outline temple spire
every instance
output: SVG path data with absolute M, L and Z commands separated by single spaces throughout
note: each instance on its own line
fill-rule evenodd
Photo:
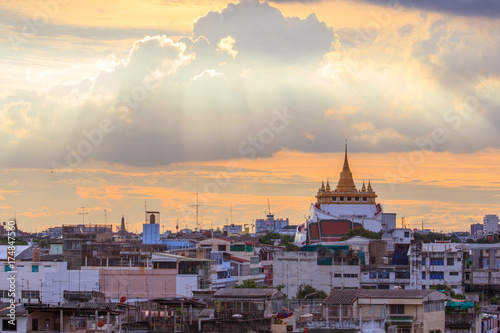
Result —
M 350 170 L 348 162 L 347 149 L 347 140 L 346 138 L 345 149 L 345 157 L 344 161 L 343 170 L 341 171 L 339 180 L 337 186 L 336 190 L 339 191 L 352 192 L 357 191 L 356 187 L 353 180 L 351 171 Z
M 346 138 L 345 147 L 345 156 L 344 161 L 343 170 L 347 170 L 349 171 L 348 157 L 347 154 L 347 140 Z

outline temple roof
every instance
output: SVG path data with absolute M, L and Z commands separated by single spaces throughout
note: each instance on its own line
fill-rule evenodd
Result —
M 345 157 L 344 161 L 343 170 L 341 171 L 339 180 L 336 189 L 337 191 L 352 192 L 357 191 L 356 187 L 353 180 L 351 171 L 350 170 L 348 162 L 347 149 L 347 143 L 346 141 L 345 148 Z

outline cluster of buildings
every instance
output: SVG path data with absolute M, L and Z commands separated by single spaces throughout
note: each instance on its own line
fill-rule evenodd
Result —
M 297 227 L 290 226 L 288 219 L 275 219 L 269 210 L 268 218 L 255 221 L 256 236 L 234 224 L 225 226 L 222 233 L 207 231 L 178 233 L 174 238 L 160 234 L 160 212 L 147 211 L 141 238 L 126 231 L 124 218 L 118 231 L 114 233 L 111 225 L 66 225 L 49 229 L 50 245 L 46 250 L 30 244 L 15 246 L 15 269 L 8 263 L 9 245 L 0 245 L 0 292 L 2 331 L 33 332 L 136 332 L 155 331 L 252 332 L 265 331 L 284 332 L 291 327 L 298 332 L 313 329 L 377 332 L 498 332 L 498 312 L 479 312 L 476 305 L 480 294 L 483 301 L 500 290 L 500 244 L 454 243 L 447 241 L 425 243 L 415 238 L 413 229 L 396 228 L 396 214 L 384 212 L 369 181 L 357 190 L 349 168 L 346 146 L 345 160 L 336 189 L 331 188 L 329 180 L 320 187 L 305 223 Z M 295 234 L 295 244 L 300 250 L 286 251 L 284 246 L 262 244 L 257 233 Z M 308 285 L 329 295 L 325 300 L 311 301 L 307 296 L 298 300 L 299 291 Z M 341 236 L 360 227 L 379 233 L 380 239 L 356 237 L 341 241 Z M 454 294 L 468 294 L 472 302 L 452 301 L 449 296 L 437 291 L 436 287 L 449 289 Z M 498 217 L 494 228 L 494 218 L 485 219 L 484 233 L 498 232 Z M 14 273 L 15 305 L 12 310 L 11 282 L 6 278 Z M 263 288 L 235 288 L 245 284 Z M 12 313 L 17 318 L 16 326 L 11 325 Z M 281 318 L 271 315 L 282 312 Z

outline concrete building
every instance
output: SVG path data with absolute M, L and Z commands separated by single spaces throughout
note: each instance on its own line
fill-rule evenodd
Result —
M 386 327 L 396 326 L 397 332 L 407 332 L 411 333 L 426 332 L 445 332 L 445 303 L 448 297 L 437 291 L 431 290 L 333 290 L 329 296 L 323 303 L 323 322 L 302 322 L 300 326 L 312 328 L 353 329 L 357 331 L 382 333 L 386 331 Z
M 358 289 L 360 286 L 361 259 L 358 251 L 351 251 L 339 250 L 332 254 L 321 255 L 318 251 L 310 252 L 301 251 L 299 252 L 276 252 L 273 256 L 273 286 L 275 287 L 281 284 L 285 285 L 283 291 L 289 298 L 295 297 L 300 287 L 306 285 L 310 285 L 319 290 L 324 290 L 327 294 L 333 289 Z
M 479 223 L 475 223 L 477 224 L 471 224 L 470 228 L 471 228 L 470 234 L 473 239 L 481 238 L 483 234 L 483 228 L 484 230 L 483 224 Z
M 457 243 L 422 243 L 421 257 L 422 257 L 421 281 L 417 280 L 417 287 L 419 283 L 422 287 L 422 289 L 429 289 L 432 285 L 441 284 L 448 284 L 455 292 L 462 293 L 464 292 L 463 283 L 463 271 L 464 245 Z
M 499 220 L 497 215 L 486 215 L 483 219 L 483 232 L 485 236 L 494 235 L 498 233 L 499 227 Z
M 285 229 L 289 224 L 289 218 L 274 218 L 274 214 L 268 213 L 265 219 L 255 219 L 255 233 L 263 233 L 274 232 L 279 233 Z
M 155 298 L 183 296 L 192 297 L 193 291 L 210 289 L 211 283 L 211 269 L 210 260 L 206 259 L 163 253 L 155 253 L 145 267 L 110 266 L 88 267 L 82 267 L 82 271 L 89 269 L 97 269 L 99 272 L 99 284 L 103 293 L 113 301 L 117 301 L 124 296 L 129 300 L 138 301 L 143 301 Z
M 212 289 L 231 288 L 235 286 L 236 282 L 235 278 L 231 275 L 232 271 L 231 260 L 231 254 L 227 252 L 221 251 L 212 251 L 210 254 L 210 260 L 212 260 L 215 268 L 212 272 L 212 277 L 211 275 L 212 283 Z
M 469 255 L 468 261 L 464 262 L 463 281 L 465 287 L 465 291 L 470 292 L 484 292 L 487 294 L 493 294 L 500 289 L 500 243 L 496 243 L 492 244 L 467 244 L 466 250 L 467 248 Z
M 229 235 L 238 235 L 242 232 L 243 228 L 243 226 L 242 225 L 230 224 L 228 225 L 224 225 L 223 228 L 223 232 L 227 233 Z

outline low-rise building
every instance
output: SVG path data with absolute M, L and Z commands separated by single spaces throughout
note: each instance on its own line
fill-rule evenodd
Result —
M 275 252 L 273 258 L 273 284 L 275 287 L 282 284 L 286 287 L 282 291 L 287 294 L 289 298 L 294 297 L 301 286 L 310 285 L 319 290 L 322 290 L 328 293 L 333 289 L 358 289 L 360 286 L 360 279 L 361 267 L 364 256 L 361 251 L 349 250 L 347 246 L 345 249 L 338 249 L 334 252 L 322 253 L 318 251 L 311 252 L 307 251 L 291 252 Z
M 424 332 L 445 332 L 445 303 L 448 297 L 440 292 L 433 290 L 333 290 L 323 304 L 323 322 L 300 322 L 299 326 L 314 328 L 321 328 L 340 329 L 344 328 L 382 333 L 386 331 L 386 327 L 396 326 L 398 332 L 407 332 L 411 333 Z

